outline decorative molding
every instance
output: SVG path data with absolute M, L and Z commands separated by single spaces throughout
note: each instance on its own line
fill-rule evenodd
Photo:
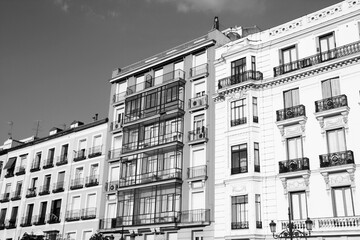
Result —
M 302 19 L 299 19 L 297 20 L 287 24 L 282 25 L 276 28 L 270 30 L 269 32 L 269 36 L 273 36 L 272 37 L 288 31 L 293 30 L 301 26 L 302 26 Z
M 348 2 L 349 8 L 351 8 L 355 6 L 355 5 L 359 5 L 360 4 L 360 0 L 349 0 Z
M 324 134 L 328 129 L 341 128 L 348 130 L 348 116 L 350 108 L 349 107 L 345 107 L 345 108 L 334 109 L 330 112 L 331 111 L 326 111 L 318 113 L 315 113 L 316 118 L 318 121 L 321 129 L 321 133 Z M 337 110 L 338 111 L 333 111 L 333 110 Z
M 352 188 L 355 189 L 355 167 L 354 163 L 349 165 L 338 166 L 321 169 L 320 168 L 320 172 L 324 179 L 326 186 L 326 188 L 329 192 L 332 186 L 333 187 L 348 185 L 351 185 Z
M 342 11 L 342 7 L 341 4 L 339 4 L 337 5 L 323 10 L 310 15 L 307 17 L 308 23 L 311 23 L 330 16 L 340 12 Z
M 280 177 L 284 190 L 284 195 L 288 195 L 288 191 L 295 191 L 304 190 L 309 193 L 309 185 L 310 181 L 309 180 L 310 176 L 310 172 L 311 171 L 307 170 L 305 171 L 289 173 L 285 175 L 283 173 Z
M 328 172 L 322 172 L 321 174 L 323 177 L 326 185 L 326 189 L 329 190 L 330 190 L 329 177 L 329 176 Z

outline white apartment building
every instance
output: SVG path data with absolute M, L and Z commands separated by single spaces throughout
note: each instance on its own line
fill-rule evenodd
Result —
M 213 97 L 215 104 L 215 239 L 273 239 L 269 226 L 272 219 L 277 225 L 277 234 L 287 228 L 289 208 L 294 228 L 306 232 L 305 221 L 308 217 L 313 221 L 312 239 L 360 239 L 360 175 L 359 168 L 360 146 L 357 138 L 360 133 L 360 91 L 360 0 L 347 0 L 268 30 L 244 36 L 240 30 L 233 33 L 238 39 L 216 49 L 215 68 L 217 92 Z
M 53 240 L 62 239 L 87 240 L 98 230 L 99 220 L 103 213 L 100 206 L 104 200 L 103 192 L 104 188 L 103 175 L 105 159 L 105 143 L 107 131 L 107 118 L 86 124 L 75 120 L 68 129 L 63 130 L 56 128 L 51 129 L 48 136 L 41 138 L 31 138 L 19 141 L 8 139 L 0 150 L 0 159 L 3 163 L 0 179 L 0 239 L 8 240 L 27 239 L 42 239 Z

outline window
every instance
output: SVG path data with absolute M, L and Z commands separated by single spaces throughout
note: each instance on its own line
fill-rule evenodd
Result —
M 242 100 L 239 100 L 231 102 L 231 126 L 235 126 L 246 123 L 245 110 L 245 99 L 240 99 Z
M 97 176 L 98 174 L 99 165 L 98 164 L 94 164 L 90 166 L 90 176 Z
M 53 200 L 52 203 L 50 215 L 51 215 L 50 217 L 50 221 L 54 222 L 58 222 L 60 221 L 61 205 L 61 199 L 56 199 L 58 200 Z
M 307 208 L 306 195 L 305 191 L 301 191 L 303 192 L 292 192 L 290 193 L 291 215 L 292 219 L 306 219 L 307 217 Z
M 76 232 L 68 232 L 67 234 L 67 238 L 65 239 L 72 240 L 76 240 Z
M 36 176 L 34 179 L 33 177 L 31 183 L 30 188 L 33 190 L 37 189 L 36 188 L 37 183 L 38 179 Z
M 20 197 L 22 189 L 22 181 L 18 181 L 16 185 L 15 196 L 19 196 Z
M 240 196 L 233 196 L 232 199 L 232 223 L 231 225 L 232 229 L 247 229 L 249 228 L 248 221 L 248 196 L 246 195 L 242 195 Z
M 145 105 L 145 109 L 155 108 L 155 107 L 159 106 L 158 101 L 158 92 L 153 92 L 155 93 L 151 93 L 147 95 L 146 95 L 145 99 L 146 97 Z
M 256 97 L 254 97 L 252 98 L 253 114 L 253 121 L 254 123 L 258 123 L 258 102 Z
M 80 196 L 74 196 L 72 199 L 71 209 L 72 211 L 79 210 L 80 210 L 81 207 L 80 202 L 81 204 L 80 200 Z
M 178 62 L 177 61 L 174 65 L 174 70 L 184 70 L 184 62 L 182 61 Z
M 324 99 L 329 98 L 340 95 L 340 82 L 338 77 L 330 79 L 328 79 L 321 82 L 322 91 L 322 95 Z
M 12 210 L 10 220 L 12 223 L 15 223 L 17 218 L 18 211 L 18 207 L 16 206 L 17 207 L 13 207 Z
M 159 68 L 161 69 L 156 69 L 154 72 L 154 85 L 157 85 L 162 83 L 163 81 L 164 76 L 162 75 L 164 75 L 163 70 L 163 68 Z
M 199 83 L 195 83 L 194 86 L 194 97 L 196 97 L 197 98 L 205 95 L 205 82 L 201 82 Z
M 335 52 L 336 51 L 330 51 L 333 50 L 335 47 L 335 37 L 333 32 L 319 37 L 319 42 L 321 61 L 324 61 L 332 59 L 336 57 Z
M 205 119 L 204 114 L 199 114 L 201 115 L 194 116 L 193 128 L 196 132 L 197 133 L 204 132 L 204 123 Z
M 246 76 L 246 58 L 241 58 L 241 59 L 231 62 L 231 75 L 234 80 L 236 83 L 244 81 Z
M 136 87 L 136 92 L 143 90 L 145 88 L 144 84 L 145 78 L 144 75 L 140 76 L 136 77 L 135 81 L 136 81 L 135 85 L 136 83 L 135 89 Z
M 177 86 L 174 86 L 166 88 L 166 100 L 165 102 L 167 103 L 178 100 L 179 98 L 179 87 Z
M 5 220 L 6 216 L 7 208 L 2 208 L 0 212 L 0 226 L 3 225 L 4 225 Z
M 52 148 L 48 150 L 48 163 L 52 163 L 54 159 L 55 149 L 56 148 Z
M 20 156 L 20 167 L 25 168 L 27 156 L 27 154 L 25 155 Z
M 78 156 L 76 157 L 85 157 L 86 143 L 86 139 L 82 139 L 84 140 L 80 140 L 79 143 L 78 152 Z
M 67 144 L 63 145 L 62 144 L 61 151 L 61 155 L 60 157 L 61 161 L 67 161 L 68 157 L 68 151 L 69 145 Z
M 342 187 L 332 188 L 333 205 L 334 211 L 334 216 L 337 217 L 350 216 L 354 216 L 354 210 L 351 187 L 347 186 L 346 187 Z
M 56 187 L 56 189 L 60 189 L 63 188 L 64 185 L 65 171 L 61 172 L 59 172 L 58 175 Z
M 49 191 L 50 189 L 51 175 L 46 175 L 44 179 L 44 182 L 43 191 Z
M 41 152 L 37 152 L 39 153 L 36 153 L 35 162 L 35 167 L 39 167 L 41 160 L 42 153 Z
M 31 224 L 32 217 L 33 213 L 34 204 L 28 204 L 26 218 L 26 220 L 25 220 L 27 224 Z
M 260 163 L 259 148 L 259 143 L 255 142 L 254 143 L 254 171 L 256 172 L 260 172 Z
M 115 116 L 115 123 L 118 123 L 123 124 L 124 120 L 124 109 L 122 108 L 120 109 L 116 109 L 116 110 L 115 113 L 116 111 L 114 118 Z M 135 102 L 134 101 L 130 101 L 129 104 L 130 105 L 132 104 L 133 107 Z M 131 107 L 127 108 L 130 109 L 130 108 Z M 137 110 L 136 108 L 135 111 Z
M 232 146 L 231 149 L 231 174 L 244 173 L 245 173 L 248 171 L 247 154 L 247 144 L 239 144 L 241 145 Z
M 261 199 L 260 194 L 255 194 L 255 202 L 256 218 L 256 228 L 262 228 L 261 213 Z
M 343 128 L 339 128 L 341 129 L 336 129 L 327 131 L 326 133 L 327 137 L 328 153 L 335 153 L 339 152 L 346 151 L 346 144 L 345 137 L 345 133 Z
M 294 159 L 298 159 L 303 157 L 302 144 L 302 137 L 300 136 L 296 137 L 286 139 L 287 145 L 287 154 L 288 160 Z
M 254 75 L 256 71 L 256 60 L 255 56 L 251 56 L 251 69 L 253 72 Z
M 205 196 L 204 191 L 201 191 L 197 192 L 192 192 L 191 197 L 192 201 L 191 208 L 193 210 L 201 209 L 205 209 Z M 193 216 L 196 218 L 196 217 L 201 218 L 201 216 Z M 196 219 L 198 220 L 202 221 L 201 220 L 201 219 Z
M 194 65 L 193 65 L 194 67 L 202 65 L 206 63 L 207 63 L 207 58 L 206 53 L 204 50 L 203 52 L 197 53 L 194 57 Z
M 75 179 L 79 180 L 83 178 L 83 167 L 78 167 L 80 168 L 76 168 L 75 171 Z
M 300 104 L 299 95 L 299 90 L 297 87 L 296 89 L 292 89 L 287 91 L 284 91 L 283 95 L 284 103 L 284 107 L 287 108 L 288 108 L 299 105 Z
M 296 47 L 295 45 L 288 47 L 281 50 L 281 58 L 282 62 L 281 63 L 283 66 L 283 71 L 286 72 L 292 71 L 297 69 L 297 65 L 291 64 L 293 62 L 297 60 L 297 56 Z

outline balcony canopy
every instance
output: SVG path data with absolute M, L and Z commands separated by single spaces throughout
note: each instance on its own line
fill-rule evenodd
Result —
M 10 158 L 6 164 L 4 168 L 5 169 L 9 169 L 13 167 L 15 165 L 16 161 L 16 157 L 12 157 L 14 158 Z

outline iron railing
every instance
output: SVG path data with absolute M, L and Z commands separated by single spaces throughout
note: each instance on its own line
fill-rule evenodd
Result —
M 124 100 L 126 95 L 126 92 L 123 92 L 115 94 L 113 96 L 113 103 L 116 103 Z
M 46 169 L 54 167 L 54 158 L 49 158 L 45 160 L 44 159 L 43 165 L 43 169 Z
M 247 123 L 247 119 L 246 117 L 242 117 L 242 118 L 233 119 L 230 121 L 231 127 L 243 124 L 246 124 Z
M 65 182 L 64 181 L 60 181 L 58 182 L 57 182 L 53 184 L 53 188 L 52 193 L 54 193 L 63 192 L 64 190 L 64 186 Z
M 40 186 L 39 191 L 39 193 L 38 193 L 40 196 L 50 194 L 50 184 L 46 185 Z
M 73 190 L 83 188 L 84 184 L 84 178 L 75 178 L 77 179 L 72 179 L 71 181 L 70 190 Z
M 208 130 L 207 128 L 203 126 L 202 128 L 198 128 L 194 130 L 188 132 L 188 141 L 190 142 L 202 140 L 207 140 L 208 136 Z
M 182 211 L 181 214 L 180 222 L 183 223 L 189 223 L 187 224 L 196 223 L 209 223 L 210 221 L 210 209 L 194 209 L 196 210 L 192 210 Z
M 207 175 L 207 166 L 205 165 L 200 165 L 202 166 L 189 167 L 187 170 L 187 175 L 188 179 L 190 179 L 200 177 L 206 177 Z
M 96 207 L 91 207 L 93 208 L 86 208 L 81 210 L 81 219 L 83 220 L 92 219 L 96 218 Z
M 34 215 L 32 219 L 32 223 L 35 225 L 45 225 L 46 223 L 46 216 L 44 215 Z
M 36 197 L 37 193 L 36 192 L 36 187 L 31 188 L 27 189 L 26 198 L 29 198 Z
M 47 216 L 47 223 L 52 224 L 56 223 L 60 223 L 61 221 L 61 214 L 59 213 L 49 213 Z
M 117 129 L 122 129 L 124 121 L 123 117 L 119 123 L 119 121 L 115 121 L 111 122 L 110 127 L 110 131 L 119 130 Z
M 20 224 L 21 227 L 25 227 L 32 226 L 32 217 L 30 216 L 24 216 L 26 217 L 22 217 Z
M 324 111 L 348 106 L 347 97 L 346 95 L 338 95 L 340 96 L 336 96 L 320 100 L 316 101 L 315 104 L 315 108 L 316 112 L 320 112 Z
M 89 148 L 89 153 L 88 158 L 92 158 L 94 157 L 101 156 L 102 154 L 102 147 L 104 146 L 100 145 L 98 146 L 96 146 Z
M 309 163 L 309 159 L 305 157 L 302 158 L 292 159 L 279 162 L 279 173 L 293 172 L 305 170 L 309 170 L 310 168 Z
M 248 229 L 249 227 L 249 222 L 247 221 L 237 221 L 235 222 L 231 222 L 231 229 Z
M 326 154 L 324 154 L 319 156 L 320 160 L 320 167 L 323 168 L 335 166 L 350 164 L 354 164 L 354 160 L 353 151 L 349 150 L 345 151 L 337 152 Z
M 258 71 L 248 70 L 244 72 L 244 73 L 227 77 L 219 80 L 218 83 L 218 89 L 222 89 L 222 88 L 245 82 L 251 80 L 257 80 L 255 81 L 262 80 L 263 78 L 263 74 L 260 72 Z
M 99 185 L 99 175 L 92 175 L 87 177 L 86 176 L 85 187 L 87 187 L 95 186 Z
M 17 176 L 22 175 L 26 173 L 26 166 L 23 165 L 23 166 L 16 167 L 15 171 L 15 175 Z
M 21 189 L 19 190 L 17 190 L 11 193 L 11 201 L 20 200 L 21 198 Z
M 17 223 L 17 219 L 16 218 L 14 219 L 6 219 L 5 222 L 5 228 L 7 229 L 11 229 L 16 228 Z
M 281 121 L 289 119 L 296 118 L 294 117 L 306 116 L 305 106 L 303 105 L 296 105 L 298 106 L 294 106 L 279 110 L 276 111 L 276 119 L 277 121 Z
M 208 74 L 208 64 L 206 63 L 201 65 L 200 65 L 190 68 L 190 77 L 193 77 L 205 74 Z
M 75 162 L 80 161 L 86 159 L 86 149 L 81 149 L 77 151 L 74 151 L 74 157 L 73 161 Z
M 65 217 L 65 221 L 69 222 L 70 221 L 76 221 L 80 220 L 81 214 L 81 210 L 77 209 L 78 210 L 74 210 L 66 211 Z
M 0 194 L 0 202 L 2 203 L 10 201 L 10 192 L 6 192 L 8 193 Z
M 231 174 L 246 173 L 248 172 L 248 166 L 242 166 L 240 167 L 232 167 L 231 170 Z
M 39 171 L 40 169 L 40 160 L 39 158 L 35 158 L 32 163 L 30 170 L 30 172 L 32 172 Z
M 57 157 L 56 166 L 59 166 L 64 165 L 68 163 L 68 156 L 67 154 L 63 154 L 63 155 Z
M 120 148 L 116 149 L 113 149 L 108 151 L 108 159 L 119 159 L 122 152 L 122 149 Z

